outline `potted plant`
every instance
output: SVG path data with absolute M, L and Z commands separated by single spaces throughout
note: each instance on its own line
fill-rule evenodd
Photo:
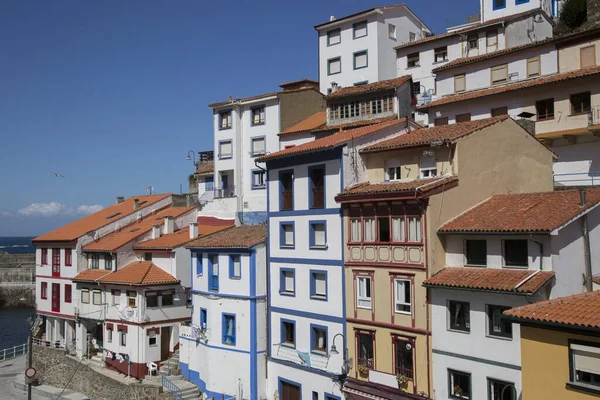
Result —
M 460 386 L 456 385 L 453 388 L 453 395 L 462 397 L 464 395 L 464 391 L 463 390 Z
M 363 365 L 358 365 L 358 370 L 361 375 L 364 375 L 368 374 L 369 368 L 367 366 Z
M 401 388 L 406 388 L 406 387 L 408 383 L 408 377 L 405 375 L 400 373 L 396 375 L 396 379 L 398 383 L 398 387 Z

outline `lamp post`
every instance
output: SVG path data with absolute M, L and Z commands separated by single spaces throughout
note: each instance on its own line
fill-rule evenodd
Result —
M 32 368 L 32 359 L 33 337 L 33 331 L 35 324 L 35 319 L 29 328 L 28 337 L 28 344 L 27 346 L 28 350 L 27 369 Z M 32 387 L 31 378 L 27 378 L 27 399 L 30 400 L 32 399 Z M 29 293 L 30 299 L 34 305 L 33 298 L 33 289 L 30 288 L 25 290 Z M 26 301 L 25 295 L 19 299 L 21 301 Z
M 193 150 L 189 150 L 188 153 L 186 160 L 192 160 L 194 165 L 196 166 L 197 164 L 195 157 L 195 152 Z M 191 153 L 191 157 L 190 155 Z
M 342 375 L 344 379 L 347 374 L 348 370 L 348 364 L 349 360 L 347 358 L 347 349 L 343 349 L 343 358 Z M 336 346 L 335 345 L 335 341 L 338 336 L 340 336 L 344 339 L 344 335 L 340 333 L 338 333 L 333 337 L 332 341 L 332 345 L 329 351 L 329 353 L 334 355 L 338 355 L 339 353 Z

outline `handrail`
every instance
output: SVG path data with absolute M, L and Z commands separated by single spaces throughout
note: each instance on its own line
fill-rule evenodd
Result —
M 568 173 L 554 174 L 553 179 L 554 184 L 560 183 L 562 184 L 583 185 L 596 185 L 600 184 L 600 172 L 593 172 Z
M 167 376 L 162 376 L 162 386 L 179 400 L 183 400 L 182 394 L 182 390 L 173 382 L 166 377 Z
M 33 343 L 36 345 L 48 347 L 65 348 L 65 343 L 59 340 L 57 341 L 50 341 L 33 338 Z
M 28 346 L 26 342 L 25 344 L 14 346 L 11 348 L 6 348 L 2 350 L 0 350 L 0 361 L 4 361 L 8 359 L 17 358 L 15 357 L 27 354 Z

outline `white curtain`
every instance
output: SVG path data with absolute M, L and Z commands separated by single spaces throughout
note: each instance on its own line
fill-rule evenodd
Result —
M 365 241 L 367 242 L 371 242 L 375 241 L 375 219 L 371 218 L 369 218 L 364 220 L 365 224 Z
M 361 240 L 361 228 L 362 228 L 360 219 L 353 219 L 351 220 L 352 230 L 352 236 L 351 240 L 354 242 L 360 242 Z
M 401 218 L 392 218 L 392 232 L 393 236 L 392 240 L 395 242 L 404 242 L 405 240 L 405 221 L 403 217 L 399 217 Z
M 315 277 L 315 291 L 317 295 L 326 295 L 326 282 L 325 275 L 323 274 L 316 274 Z
M 234 321 L 233 318 L 228 318 L 227 321 L 227 333 L 226 344 L 232 344 L 233 330 L 234 329 L 233 325 Z

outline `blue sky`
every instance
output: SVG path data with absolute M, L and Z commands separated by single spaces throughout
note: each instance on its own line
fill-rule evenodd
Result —
M 178 192 L 193 169 L 192 163 L 185 160 L 188 150 L 212 150 L 211 112 L 206 105 L 232 96 L 240 97 L 278 90 L 279 83 L 303 77 L 317 79 L 317 35 L 313 25 L 327 21 L 330 15 L 340 17 L 378 5 L 391 4 L 357 0 L 253 1 L 113 1 L 47 1 L 5 0 L 0 3 L 0 146 L 2 153 L 0 160 L 0 236 L 38 235 L 113 202 L 116 196 L 143 194 L 147 186 L 153 185 L 155 192 Z M 451 3 L 441 0 L 407 0 L 406 4 L 437 33 L 443 32 L 448 23 L 457 24 L 478 11 L 479 0 L 465 0 Z M 55 178 L 50 171 L 62 173 L 66 178 Z

